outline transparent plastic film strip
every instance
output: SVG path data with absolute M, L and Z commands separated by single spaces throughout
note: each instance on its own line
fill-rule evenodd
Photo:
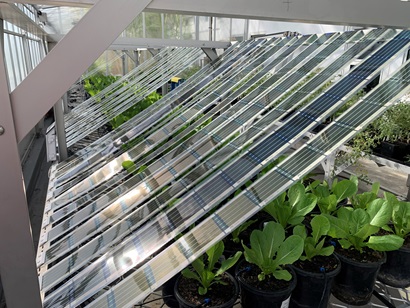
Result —
M 162 237 L 158 237 L 159 234 L 154 234 L 155 232 L 145 231 L 149 233 L 142 237 L 143 234 L 139 234 L 139 243 L 145 243 L 139 248 L 149 248 L 147 252 L 153 252 L 149 250 L 153 250 L 158 249 L 153 243 L 159 244 L 158 241 L 166 240 L 175 235 L 174 232 L 177 232 L 177 221 L 183 221 L 184 223 L 178 225 L 180 226 L 192 219 L 197 220 L 199 215 L 202 215 L 197 211 L 201 208 L 208 207 L 212 200 L 210 193 L 211 191 L 213 196 L 221 194 L 229 188 L 230 188 L 231 183 L 235 183 L 230 175 L 235 175 L 236 170 L 227 170 L 220 172 L 217 179 L 212 178 L 212 181 L 207 182 L 200 187 L 206 190 L 202 190 L 203 194 L 199 194 L 199 191 L 194 192 L 190 195 L 196 195 L 190 203 L 185 197 L 184 202 L 184 211 L 182 212 L 175 208 L 170 210 L 168 214 L 164 214 L 157 218 L 153 225 L 150 225 L 143 229 L 152 231 L 156 228 Z M 252 165 L 252 161 L 241 160 L 241 167 L 245 164 Z M 88 267 L 87 270 L 93 271 L 96 267 L 100 268 L 95 262 L 92 267 Z M 167 233 L 164 229 L 173 230 L 171 233 Z M 104 283 L 108 280 L 108 276 L 105 274 Z M 121 245 L 121 249 L 125 249 L 125 245 Z M 122 273 L 115 272 L 114 276 Z M 211 184 L 213 189 L 209 189 Z M 84 286 L 81 282 L 79 285 Z M 77 282 L 81 281 L 81 277 Z M 228 171 L 235 171 L 232 173 Z M 84 274 L 83 277 L 88 275 Z
M 206 115 L 200 119 L 193 125 L 186 129 L 186 130 L 191 132 L 192 131 L 198 128 L 197 123 L 199 125 L 208 119 L 211 115 Z M 257 80 L 263 77 L 263 73 L 265 69 L 258 71 L 258 73 L 252 79 L 256 78 L 256 80 Z M 247 89 L 247 87 L 241 87 L 240 92 L 239 90 L 235 91 L 236 95 L 237 96 L 241 93 Z M 178 136 L 177 142 L 186 135 L 185 131 L 184 130 L 184 135 L 179 137 Z M 254 84 L 252 83 L 254 82 L 247 82 L 248 86 L 249 87 Z M 172 148 L 167 144 L 162 148 Z M 149 155 L 151 156 L 158 155 L 155 153 L 159 151 L 157 151 Z M 70 202 L 70 207 L 72 207 L 74 203 Z M 217 106 L 219 107 L 224 104 L 221 103 Z M 61 211 L 62 213 L 63 211 L 67 213 L 66 209 Z M 226 100 L 224 101 L 230 102 L 230 100 Z M 117 177 L 115 181 L 119 180 Z M 52 221 L 56 221 L 53 218 Z M 270 55 L 267 55 L 263 57 L 269 56 Z M 176 140 L 172 141 L 175 142 L 175 141 Z M 227 104 L 226 102 L 225 105 Z M 269 61 L 269 57 L 268 58 Z
M 158 82 L 165 78 L 169 75 L 177 72 L 176 70 L 180 69 L 184 59 L 190 64 L 191 59 L 202 53 L 200 49 L 182 49 L 172 53 L 169 57 L 162 59 L 156 63 L 156 66 L 133 79 L 127 78 L 122 78 L 116 84 L 119 86 L 117 91 L 111 91 L 101 98 L 88 100 L 79 106 L 80 110 L 76 110 L 68 115 L 72 117 L 66 123 L 66 129 L 67 135 L 72 135 L 72 131 L 76 128 L 72 126 L 80 121 L 85 122 L 89 121 L 93 116 L 98 115 L 108 114 L 112 113 L 119 104 L 119 102 L 125 101 L 127 99 L 127 95 L 131 92 L 137 95 L 144 92 L 146 86 L 151 82 Z M 170 62 L 175 64 L 175 67 L 169 65 Z
M 181 57 L 178 61 L 173 62 L 173 65 L 168 64 L 167 68 L 155 70 L 158 71 L 150 76 L 143 82 L 136 84 L 136 88 L 132 88 L 122 97 L 116 97 L 111 100 L 105 100 L 100 103 L 97 110 L 89 110 L 78 117 L 71 127 L 72 129 L 66 126 L 67 141 L 67 145 L 70 146 L 118 115 L 154 91 L 165 83 L 173 76 L 177 74 L 182 70 L 190 65 L 201 57 L 202 51 L 200 50 L 196 50 L 190 55 Z
M 221 181 L 218 181 L 217 180 L 218 184 L 223 184 L 223 180 L 221 183 Z M 169 215 L 168 218 L 170 219 Z M 213 183 L 215 182 L 213 181 L 212 181 Z M 220 186 L 218 185 L 217 185 L 218 187 Z M 182 214 L 181 212 L 180 214 Z M 170 221 L 169 219 L 168 221 Z M 220 178 L 220 180 L 221 180 L 221 179 Z M 225 186 L 225 188 L 226 188 L 226 187 Z M 209 197 L 209 196 L 208 195 L 208 197 Z M 186 206 L 186 203 L 185 204 Z M 185 213 L 184 212 L 184 214 L 185 214 Z M 144 242 L 145 242 L 145 241 L 144 240 Z
M 136 134 L 141 131 L 141 126 L 139 122 L 145 119 L 144 123 L 151 125 L 153 121 L 152 118 L 158 118 L 156 107 L 162 104 L 171 108 L 171 111 L 174 107 L 183 105 L 185 101 L 196 93 L 190 93 L 185 97 L 186 93 L 182 92 L 179 88 L 183 88 L 184 84 L 171 92 L 183 93 L 178 98 L 174 93 L 167 96 L 175 99 L 173 101 L 169 101 L 167 97 L 163 100 L 159 101 L 146 111 L 142 112 L 119 128 L 112 133 L 112 138 L 116 141 L 108 140 L 108 148 L 101 150 L 99 145 L 93 152 L 99 153 L 96 156 L 103 157 L 108 155 L 114 151 L 118 151 L 118 149 L 126 140 L 131 138 L 129 130 L 133 131 Z M 208 74 L 205 72 L 200 74 L 206 76 L 200 83 L 199 91 L 208 83 L 203 80 L 211 81 L 210 78 L 218 76 L 231 68 L 224 61 L 223 65 L 216 69 L 214 73 Z M 76 159 L 76 161 L 70 163 L 71 168 L 76 168 L 71 173 L 79 171 L 82 168 L 86 167 L 93 161 L 97 161 L 101 159 L 96 158 L 95 156 L 86 160 L 83 157 Z M 239 55 L 243 58 L 243 53 L 249 52 L 255 48 L 259 43 L 253 42 L 243 51 L 241 51 Z M 63 181 L 72 176 L 63 174 L 69 171 L 65 171 L 62 175 L 60 171 L 56 176 Z M 227 62 L 232 62 L 229 57 Z M 167 114 L 165 109 L 163 116 Z M 180 99 L 182 96 L 184 99 Z M 77 165 L 81 164 L 81 166 Z
M 56 171 L 56 177 L 57 179 L 74 167 L 86 159 L 102 152 L 108 155 L 112 151 L 117 149 L 116 140 L 123 137 L 127 138 L 126 134 L 132 129 L 138 129 L 138 122 L 142 121 L 145 118 L 150 118 L 153 114 L 162 113 L 172 110 L 172 105 L 176 106 L 179 105 L 179 98 L 185 96 L 195 88 L 195 90 L 206 85 L 207 81 L 211 80 L 214 75 L 216 70 L 222 65 L 222 60 L 240 50 L 245 46 L 249 44 L 247 41 L 248 44 L 241 43 L 231 47 L 221 56 L 218 59 L 207 65 L 193 76 L 176 89 L 166 95 L 159 101 L 144 110 L 132 119 L 106 135 L 90 146 L 77 152 L 71 157 L 65 161 L 58 164 Z M 161 107 L 164 111 L 159 112 Z
M 69 228 L 70 227 L 75 226 L 75 224 L 73 224 L 73 220 L 69 219 L 69 223 L 65 222 L 55 230 L 59 230 L 60 231 L 55 233 L 58 234 L 65 229 Z M 213 144 L 217 144 L 217 140 L 222 140 L 220 136 L 221 135 L 213 134 L 212 137 Z M 195 154 L 200 157 L 204 156 L 203 153 L 203 149 L 196 151 Z M 79 211 L 83 213 L 78 213 L 74 215 L 83 217 L 84 212 L 88 212 L 89 211 L 85 209 L 81 211 Z M 238 125 L 237 124 L 232 127 L 232 128 L 231 132 L 235 132 L 235 128 L 236 130 L 238 129 Z M 96 203 L 93 203 L 92 206 L 93 209 L 99 208 L 101 206 L 96 205 Z M 166 156 L 165 158 L 161 159 L 161 163 L 163 163 L 167 161 L 167 160 Z M 183 160 L 183 164 L 187 164 L 187 161 L 185 157 Z M 174 169 L 179 171 L 180 167 L 174 167 Z M 122 189 L 117 188 L 115 192 L 116 193 Z M 153 171 L 151 167 L 147 168 Z M 319 59 L 322 57 L 318 57 Z M 75 240 L 72 242 L 76 242 Z M 131 181 L 135 181 L 135 178 L 134 180 Z M 249 116 L 248 119 L 250 119 Z M 126 186 L 129 187 L 129 185 Z M 103 196 L 106 197 L 108 196 Z M 103 202 L 104 204 L 104 199 Z
M 357 116 L 356 127 L 352 126 L 348 129 L 342 127 L 343 132 L 340 132 L 341 125 L 337 121 L 306 144 L 236 197 L 162 252 L 136 270 L 131 275 L 108 290 L 93 301 L 88 307 L 131 307 L 174 275 L 180 271 L 201 255 L 209 248 L 238 227 L 276 197 L 305 175 L 326 158 L 329 153 L 335 150 L 352 137 L 361 129 L 362 124 L 367 125 L 383 112 L 390 105 L 410 90 L 410 73 L 408 62 L 394 77 L 380 85 L 362 100 L 341 116 L 340 120 L 347 122 L 352 116 Z M 138 257 L 138 251 L 128 251 L 121 256 L 129 262 L 128 257 L 132 260 Z M 115 267 L 114 260 L 106 259 L 107 263 L 113 262 Z M 301 166 L 300 162 L 307 162 Z M 117 264 L 121 263 L 117 260 Z
M 72 241 L 75 242 L 75 240 Z M 61 247 L 62 246 L 58 247 L 61 248 Z M 50 250 L 49 252 L 51 252 Z
M 217 84 L 217 88 L 212 90 L 203 100 L 195 103 L 192 107 L 163 127 L 150 136 L 145 136 L 144 141 L 132 149 L 127 153 L 130 155 L 123 154 L 113 162 L 103 168 L 106 168 L 97 172 L 97 177 L 104 173 L 104 170 L 112 170 L 111 166 L 114 165 L 118 166 L 118 171 L 122 169 L 120 162 L 118 165 L 117 161 L 121 162 L 125 160 L 133 160 L 137 157 L 150 150 L 159 142 L 169 137 L 182 127 L 181 126 L 197 117 L 212 104 L 233 87 L 235 83 L 229 80 L 221 85 Z M 234 76 L 238 81 L 245 76 L 253 69 L 255 64 L 259 65 L 264 58 L 258 57 L 248 65 L 244 67 L 237 67 L 237 72 Z M 72 201 L 72 189 L 64 194 L 66 195 L 71 194 L 68 199 Z M 92 184 L 94 185 L 98 182 L 98 178 L 94 177 Z M 225 87 L 228 83 L 232 84 L 228 87 Z M 89 188 L 89 181 L 85 185 Z M 62 195 L 59 197 L 60 201 L 63 197 Z M 222 91 L 220 95 L 217 91 Z M 59 190 L 65 190 L 65 187 Z M 103 177 L 101 178 L 105 179 L 107 178 Z M 79 186 L 74 187 L 78 188 Z

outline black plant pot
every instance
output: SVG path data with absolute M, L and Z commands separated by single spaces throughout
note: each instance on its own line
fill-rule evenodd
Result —
M 337 267 L 333 271 L 325 273 L 315 273 L 306 271 L 296 266 L 292 266 L 292 269 L 296 272 L 297 281 L 296 288 L 293 290 L 290 302 L 289 308 L 309 308 L 313 307 L 318 308 L 324 308 L 328 307 L 332 283 L 334 278 L 341 270 L 341 264 L 338 258 L 333 255 L 332 257 L 337 260 Z
M 179 304 L 175 297 L 174 290 L 176 281 L 179 275 L 175 275 L 166 282 L 162 287 L 162 294 L 163 300 L 166 305 L 171 308 L 178 308 Z
M 386 253 L 387 257 L 386 263 L 381 266 L 378 276 L 378 280 L 387 285 L 398 288 L 406 288 L 410 286 L 410 248 L 402 247 L 398 250 L 394 251 L 390 251 Z
M 296 275 L 292 268 L 286 268 L 292 273 L 292 279 L 286 288 L 278 290 L 271 290 L 267 291 L 258 289 L 254 286 L 247 283 L 242 276 L 242 274 L 239 269 L 242 262 L 237 265 L 237 280 L 238 280 L 241 292 L 241 306 L 244 308 L 276 308 L 287 307 L 287 303 L 289 299 L 292 292 L 296 286 Z
M 341 272 L 334 278 L 332 286 L 332 293 L 336 298 L 345 303 L 352 305 L 366 305 L 371 299 L 375 283 L 380 267 L 386 260 L 386 256 L 383 252 L 383 257 L 379 262 L 364 263 L 350 259 L 342 255 L 335 252 L 336 256 L 341 260 Z
M 237 280 L 230 274 L 226 272 L 223 274 L 226 275 L 230 281 L 231 281 L 234 286 L 234 293 L 230 300 L 223 304 L 219 305 L 212 305 L 212 298 L 209 304 L 200 305 L 192 303 L 186 300 L 181 294 L 179 290 L 179 286 L 180 282 L 183 277 L 182 274 L 178 276 L 175 284 L 174 291 L 175 296 L 180 308 L 188 308 L 199 307 L 226 308 L 232 308 L 235 303 L 239 295 L 239 286 Z

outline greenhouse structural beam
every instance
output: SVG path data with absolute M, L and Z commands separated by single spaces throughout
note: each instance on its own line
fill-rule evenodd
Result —
M 215 49 L 211 48 L 202 48 L 203 51 L 206 55 L 211 61 L 215 60 L 219 57 L 218 56 L 216 52 Z
M 0 273 L 8 308 L 31 307 L 42 307 L 35 261 L 35 253 L 26 198 L 20 158 L 17 145 L 7 77 L 3 58 L 3 45 L 0 45 L 0 148 L 0 167 L 1 173 L 0 184 Z M 3 23 L 1 20 L 1 28 Z
M 153 0 L 146 10 L 164 13 L 175 13 L 191 15 L 209 15 L 223 17 L 250 19 L 275 20 L 313 23 L 347 25 L 356 26 L 381 26 L 397 28 L 409 28 L 408 13 L 410 3 L 406 1 L 366 0 L 343 0 L 286 1 L 280 0 L 256 0 L 252 2 L 244 0 L 228 0 L 224 1 L 214 0 L 203 1 L 195 0 L 177 0 L 173 1 L 165 0 Z M 68 6 L 77 6 L 86 7 L 95 4 L 97 0 L 53 0 L 49 1 L 45 0 L 31 0 L 30 3 L 37 4 Z M 3 2 L 16 2 L 25 3 L 28 1 L 16 0 L 3 0 Z
M 138 1 L 130 0 L 121 0 L 117 1 L 105 0 L 99 0 L 80 21 L 50 52 L 44 59 L 21 83 L 11 94 L 11 101 L 13 109 L 17 139 L 19 142 L 61 97 L 78 78 L 111 44 L 132 21 L 152 0 L 145 0 Z M 73 46 L 81 46 L 81 52 L 73 52 Z M 33 89 L 36 89 L 36 95 L 33 95 Z M 111 12 L 121 12 L 116 15 Z M 105 21 L 109 18 L 110 22 Z
M 116 39 L 107 49 L 114 50 L 134 50 L 140 48 L 152 48 L 161 49 L 165 47 L 186 47 L 205 48 L 224 49 L 228 48 L 231 44 L 231 42 L 217 41 L 190 40 L 168 39 L 146 38 L 126 38 L 122 37 Z M 49 39 L 55 42 L 59 42 L 65 36 L 61 35 L 49 35 Z

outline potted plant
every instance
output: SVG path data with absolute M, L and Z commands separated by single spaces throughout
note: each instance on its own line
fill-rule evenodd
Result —
M 336 216 L 326 215 L 330 223 L 330 229 L 328 233 L 331 237 L 338 239 L 338 244 L 335 249 L 335 253 L 340 260 L 342 265 L 341 273 L 334 278 L 332 289 L 332 294 L 340 300 L 348 304 L 357 305 L 365 305 L 370 301 L 372 294 L 376 278 L 381 265 L 386 260 L 385 251 L 395 250 L 402 246 L 403 239 L 396 235 L 378 235 L 379 230 L 388 224 L 392 215 L 392 208 L 382 199 L 376 199 L 371 202 L 364 208 L 341 207 L 336 211 Z
M 291 187 L 290 187 L 288 191 L 283 193 L 267 205 L 262 209 L 266 212 L 277 222 L 281 224 L 284 229 L 289 229 L 301 224 L 305 218 L 306 215 L 313 210 L 317 203 L 317 197 L 310 193 L 306 193 L 306 189 L 302 183 L 297 183 Z
M 334 278 L 340 271 L 341 267 L 340 262 L 337 257 L 333 254 L 334 250 L 334 246 L 325 244 L 327 234 L 330 229 L 330 224 L 328 219 L 324 215 L 313 216 L 313 218 L 310 223 L 312 232 L 309 237 L 305 226 L 301 225 L 294 228 L 294 234 L 301 236 L 304 240 L 304 248 L 302 256 L 296 262 L 291 265 L 295 272 L 297 277 L 297 284 L 295 289 L 292 293 L 289 307 L 304 307 L 327 308 L 329 300 L 332 282 Z
M 239 263 L 236 269 L 236 276 L 239 282 L 241 293 L 241 303 L 243 308 L 252 307 L 262 308 L 267 307 L 281 307 L 284 301 L 288 301 L 291 293 L 296 285 L 296 277 L 292 269 L 285 266 L 293 263 L 300 258 L 303 250 L 303 239 L 297 235 L 292 235 L 287 238 L 285 236 L 285 230 L 281 224 L 272 221 L 267 223 L 262 230 L 255 230 L 251 233 L 250 242 L 250 249 L 243 243 L 245 260 Z
M 222 261 L 219 267 L 217 267 L 218 262 L 223 255 L 224 245 L 222 240 L 209 249 L 199 258 L 192 262 L 192 268 L 185 268 L 177 279 L 174 290 L 176 299 L 179 303 L 180 307 L 199 307 L 199 305 L 203 307 L 218 307 L 223 308 L 232 307 L 236 301 L 239 294 L 239 287 L 237 282 L 233 276 L 226 272 L 231 267 L 236 263 L 242 254 L 242 252 L 238 252 L 232 257 Z
M 380 143 L 380 146 L 375 148 L 376 152 L 381 155 L 401 162 L 406 163 L 406 157 L 404 157 L 410 153 L 410 104 L 406 102 L 400 102 L 389 109 L 378 119 L 373 124 L 373 128 L 377 139 Z
M 353 176 L 349 179 L 345 179 L 340 181 L 338 179 L 334 179 L 331 186 L 325 181 L 321 182 L 317 180 L 307 186 L 307 191 L 311 191 L 317 198 L 317 203 L 320 213 L 325 214 L 330 214 L 334 213 L 337 209 L 338 205 L 343 204 L 347 204 L 349 198 L 350 198 L 356 194 L 358 189 L 358 181 L 357 177 Z
M 387 258 L 386 263 L 381 266 L 378 277 L 381 282 L 390 286 L 398 288 L 406 288 L 410 286 L 410 202 L 399 201 L 392 193 L 385 193 L 385 199 L 393 211 L 392 215 L 391 224 L 384 228 L 388 233 L 397 235 L 402 238 L 404 242 L 402 247 L 397 250 L 386 252 Z

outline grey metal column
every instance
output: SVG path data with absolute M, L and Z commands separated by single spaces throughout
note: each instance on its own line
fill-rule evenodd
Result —
M 26 198 L 20 160 L 18 151 L 16 134 L 13 117 L 3 53 L 3 44 L 1 44 L 0 53 L 0 146 L 0 229 L 0 271 L 6 302 L 8 308 L 16 308 L 29 307 L 38 308 L 42 307 L 35 261 L 35 253 Z M 0 25 L 0 35 L 3 36 L 3 21 Z
M 64 116 L 63 99 L 62 99 L 57 102 L 53 108 L 54 110 L 54 114 L 56 130 L 58 149 L 59 156 L 59 160 L 60 162 L 68 158 L 68 154 L 66 138 L 65 125 Z

